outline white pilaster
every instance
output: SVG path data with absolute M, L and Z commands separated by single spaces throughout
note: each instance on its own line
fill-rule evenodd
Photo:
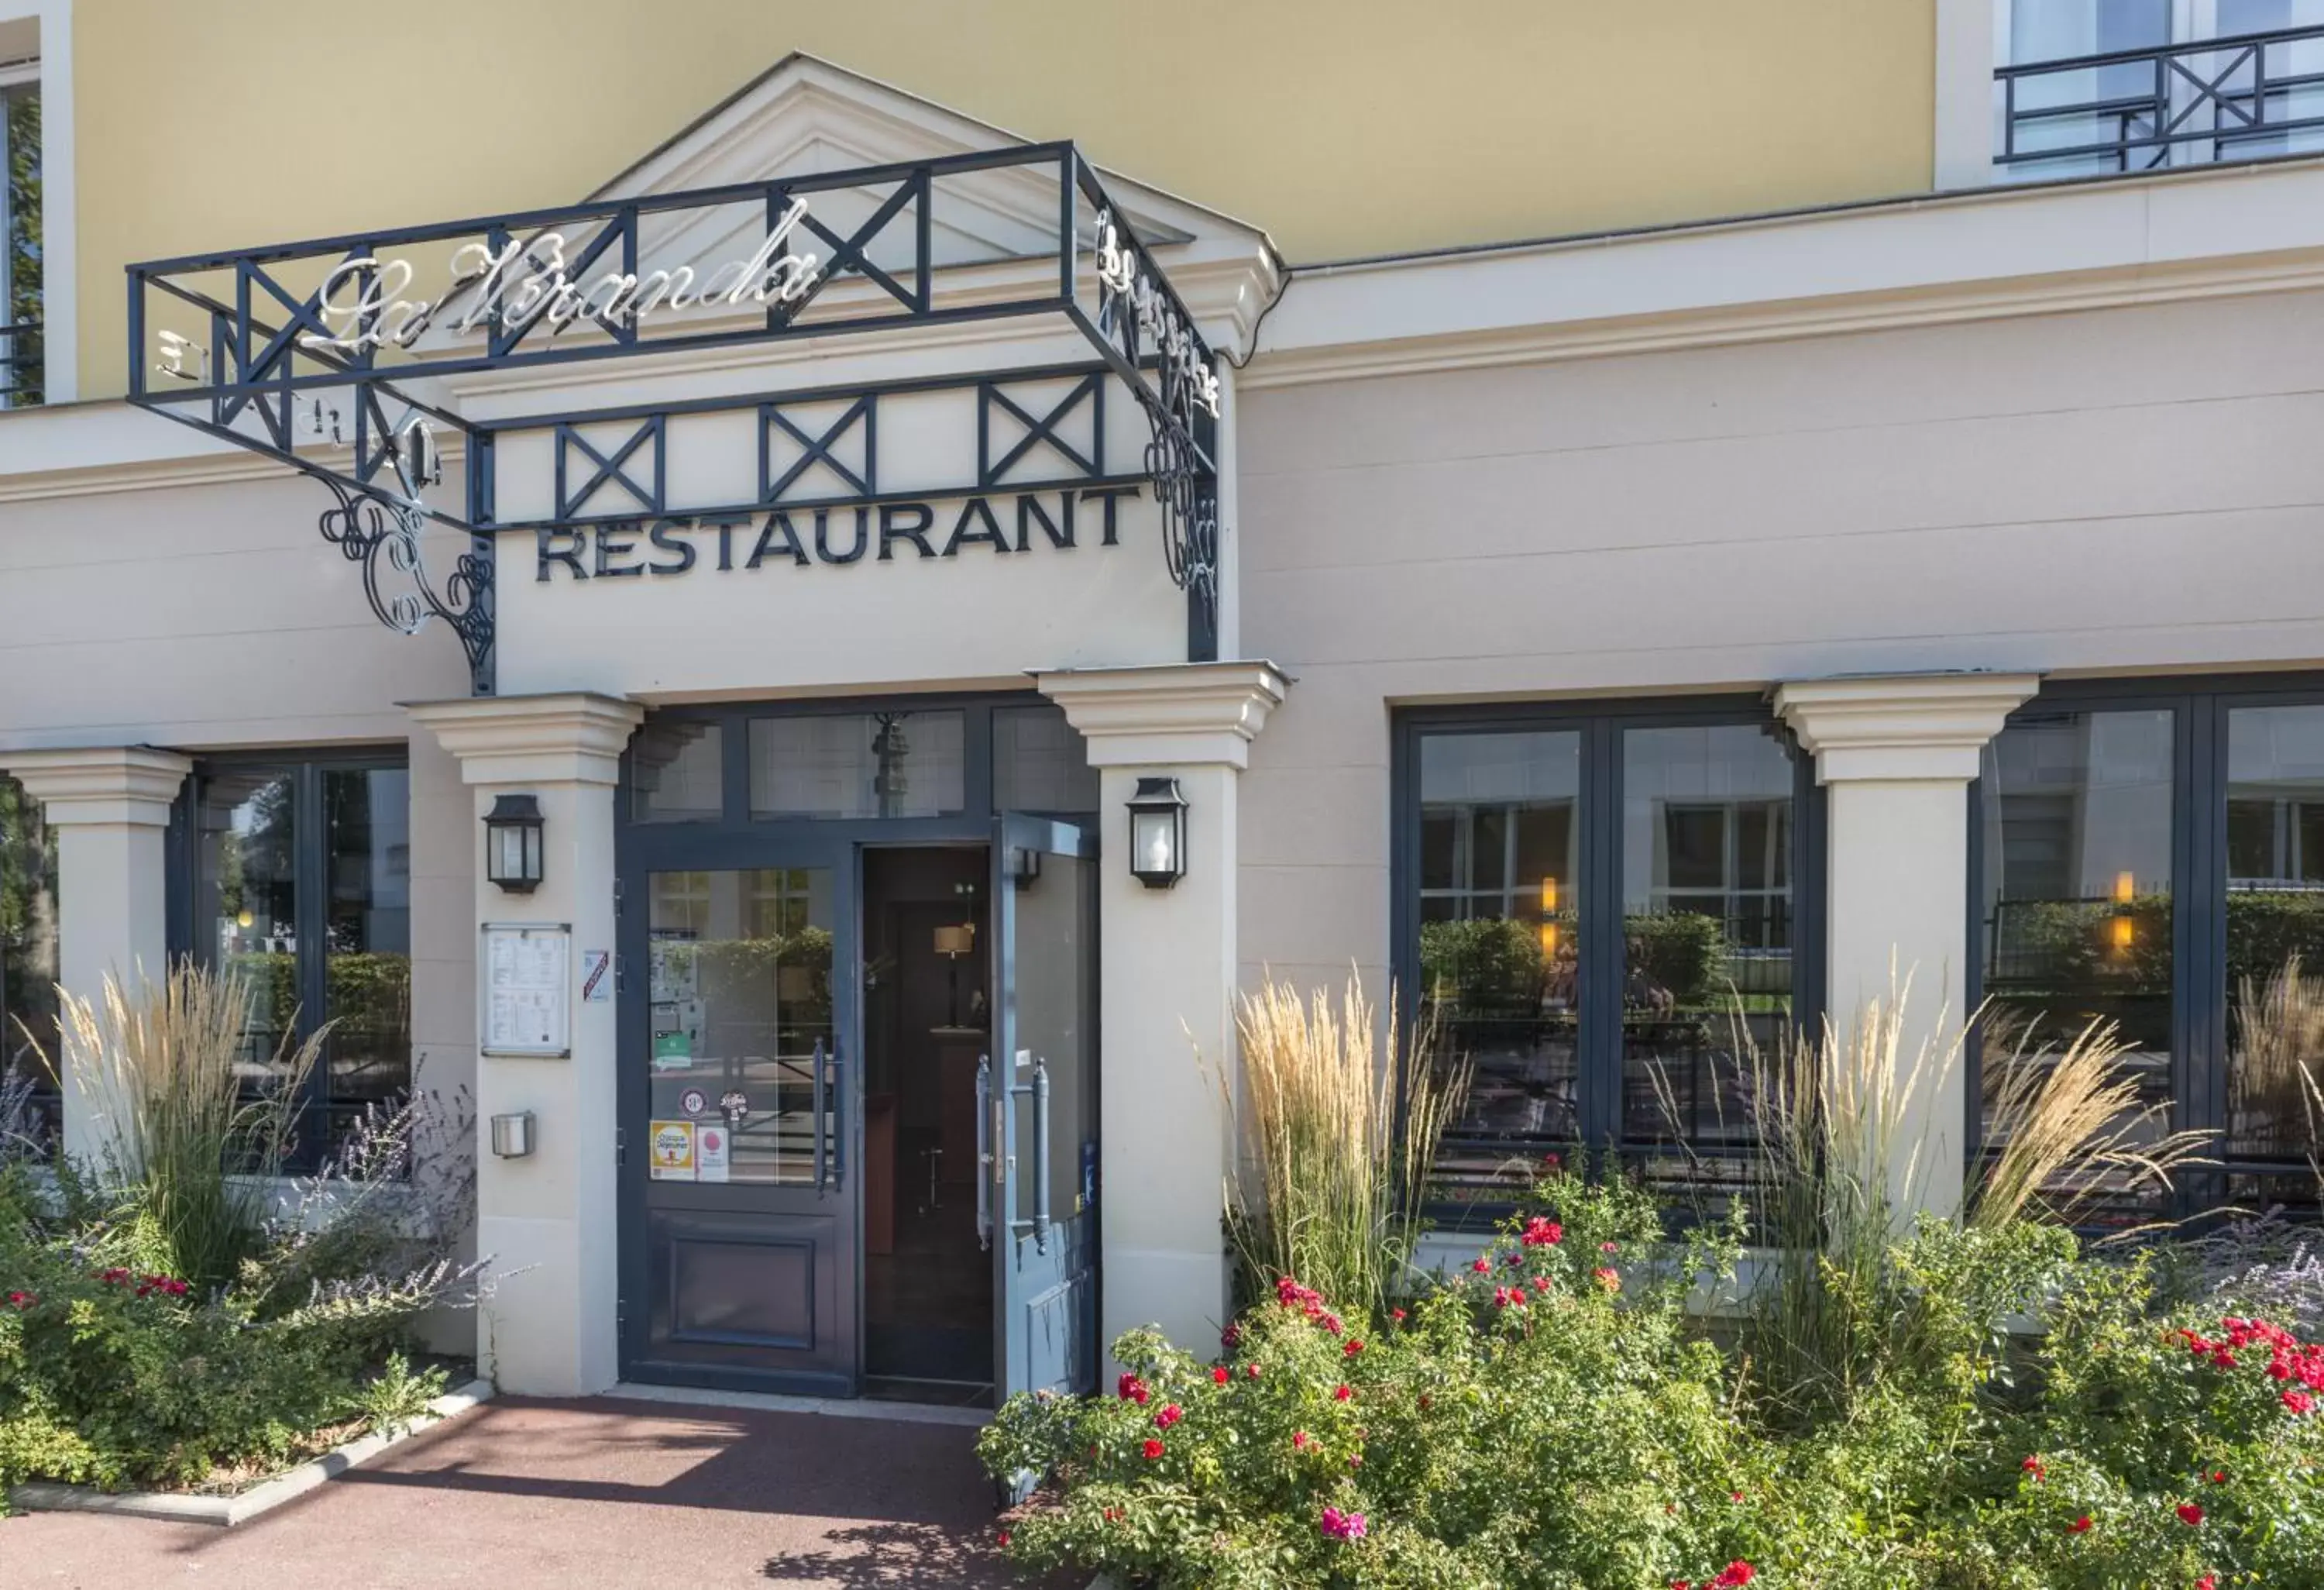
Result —
M 1251 742 L 1287 689 L 1286 678 L 1266 662 L 1224 662 L 1067 671 L 1038 675 L 1038 683 L 1087 741 L 1091 763 L 1099 770 L 1105 830 L 1101 887 L 1101 975 L 1103 1308 L 1101 1329 L 1106 1344 L 1130 1327 L 1157 1324 L 1177 1345 L 1206 1352 L 1229 1314 L 1228 1271 L 1221 1233 L 1222 1188 L 1231 1159 L 1219 1080 L 1234 1073 L 1232 994 L 1236 973 L 1237 785 Z M 1188 804 L 1186 874 L 1168 891 L 1148 889 L 1128 872 L 1126 806 L 1139 776 L 1176 776 Z
M 1997 180 L 1994 72 L 1999 58 L 1997 9 L 1993 0 L 1935 0 L 1933 182 L 1940 192 L 1981 188 Z
M 478 1143 L 477 1249 L 501 1278 L 479 1320 L 478 1351 L 502 1389 L 525 1394 L 571 1395 L 601 1392 L 617 1381 L 616 1004 L 583 1002 L 576 966 L 569 1012 L 572 1057 L 564 1060 L 478 1057 L 477 1094 L 480 1137 L 491 1114 L 530 1110 L 536 1115 L 536 1149 L 529 1158 L 502 1160 Z M 460 763 L 463 781 L 475 792 L 475 933 L 485 921 L 569 923 L 573 953 L 614 945 L 613 796 L 622 749 L 643 713 L 634 702 L 575 693 L 415 704 L 408 709 Z M 543 882 L 531 895 L 505 893 L 484 879 L 483 816 L 501 793 L 533 793 L 545 818 Z
M 5 756 L 5 769 L 39 802 L 58 837 L 60 983 L 69 994 L 99 1003 L 107 973 L 134 995 L 143 979 L 161 979 L 168 966 L 165 837 L 171 805 L 191 765 L 186 757 L 147 746 L 15 752 Z M 108 1151 L 102 1101 L 91 1079 L 70 1071 L 61 1078 L 65 1151 L 88 1165 L 102 1164 Z M 51 1051 L 60 1066 L 64 1063 L 60 1044 Z
M 1903 1057 L 1908 1064 L 1924 1041 L 1939 1055 L 1960 1024 L 1969 907 L 1967 787 L 1978 774 L 1981 753 L 2008 715 L 2039 688 L 2034 675 L 1959 674 L 1839 679 L 1786 683 L 1776 692 L 1775 707 L 1816 760 L 1818 781 L 1827 789 L 1827 994 L 1835 1024 L 1844 1035 L 1866 1001 L 1889 999 L 1893 985 L 1910 979 Z M 1966 1078 L 1958 1065 L 1942 1077 L 1925 1075 L 1904 1136 L 1920 1146 L 1915 1190 L 1926 1207 L 1949 1212 L 1960 1206 L 1967 1140 Z

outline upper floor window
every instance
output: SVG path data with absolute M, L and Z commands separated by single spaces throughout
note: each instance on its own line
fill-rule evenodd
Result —
M 2324 150 L 2324 0 L 1997 0 L 1996 37 L 2000 65 L 1996 89 L 1997 160 L 2004 173 L 2034 179 L 2149 170 Z
M 5 232 L 5 247 L 0 247 L 0 300 L 5 300 L 5 314 L 0 317 L 0 407 L 24 407 L 43 402 L 42 337 L 43 300 L 42 103 L 38 87 L 38 60 L 0 67 L 0 155 L 5 155 L 6 179 L 0 232 Z

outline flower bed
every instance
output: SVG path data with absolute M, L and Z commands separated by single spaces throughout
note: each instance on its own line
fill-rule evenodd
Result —
M 1110 1397 L 1013 1399 L 982 1437 L 992 1473 L 1050 1477 L 1009 1532 L 1008 1550 L 1028 1568 L 1070 1565 L 1144 1585 L 1585 1587 L 2045 1590 L 2324 1585 L 2324 1349 L 2262 1317 L 2172 1300 L 2149 1258 L 2098 1262 L 2059 1228 L 2022 1222 L 1987 1231 L 1932 1225 L 1891 1252 L 1887 1280 L 1853 1299 L 1867 1348 L 1850 1379 L 1809 1408 L 1767 1393 L 1746 1349 L 1707 1340 L 1687 1308 L 1688 1292 L 1734 1269 L 1737 1227 L 1668 1243 L 1645 1195 L 1554 1175 L 1536 1190 L 1538 1204 L 1451 1280 L 1379 1320 L 1365 1320 L 1289 1279 L 1232 1327 L 1208 1364 L 1139 1331 L 1115 1345 L 1127 1371 Z M 2029 1338 L 2008 1328 L 2032 1309 L 2045 1328 Z

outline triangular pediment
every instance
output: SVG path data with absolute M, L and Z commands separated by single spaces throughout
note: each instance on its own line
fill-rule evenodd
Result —
M 815 57 L 793 53 L 590 195 L 593 200 L 634 199 L 766 182 L 776 179 L 877 168 L 1027 145 L 1030 140 Z M 1052 169 L 1014 166 L 945 180 L 933 196 L 927 224 L 932 263 L 940 270 L 1055 256 L 1059 190 Z M 1122 217 L 1172 268 L 1250 271 L 1255 264 L 1266 295 L 1277 285 L 1275 251 L 1259 228 L 1109 171 L 1102 178 Z M 763 208 L 739 204 L 711 212 L 692 211 L 641 238 L 641 251 L 649 260 L 744 257 L 767 229 Z M 809 203 L 817 221 L 844 236 L 876 216 L 893 189 L 869 184 L 812 193 Z M 906 228 L 890 227 L 866 252 L 872 264 L 893 270 L 908 264 L 913 246 Z

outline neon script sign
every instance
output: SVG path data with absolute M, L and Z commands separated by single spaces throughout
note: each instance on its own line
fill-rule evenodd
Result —
M 487 325 L 508 336 L 541 325 L 551 337 L 578 323 L 634 329 L 654 313 L 740 308 L 751 303 L 793 310 L 808 297 L 826 274 L 817 253 L 793 251 L 789 239 L 808 209 L 805 199 L 795 199 L 749 257 L 725 262 L 702 276 L 689 264 L 640 273 L 611 270 L 585 282 L 575 277 L 565 235 L 554 230 L 494 248 L 475 241 L 453 252 L 446 292 L 434 299 L 405 297 L 418 273 L 406 259 L 351 258 L 332 268 L 319 291 L 316 311 L 331 331 L 302 333 L 299 343 L 310 350 L 355 355 L 382 347 L 410 348 L 456 297 L 473 291 L 472 300 L 449 324 L 463 334 Z

